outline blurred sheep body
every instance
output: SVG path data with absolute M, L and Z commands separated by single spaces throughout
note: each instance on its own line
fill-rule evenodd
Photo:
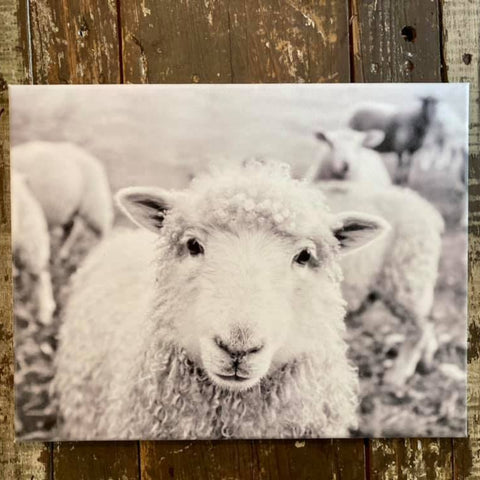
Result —
M 391 184 L 391 178 L 380 154 L 368 147 L 372 142 L 376 144 L 383 139 L 383 133 L 377 130 L 373 130 L 367 133 L 355 131 L 350 129 L 341 129 L 330 132 L 319 132 L 315 135 L 325 147 L 318 164 L 312 166 L 306 177 L 309 181 L 334 180 L 345 180 L 371 184 L 379 186 L 386 186 Z
M 113 208 L 111 194 L 106 174 L 103 167 L 97 159 L 80 147 L 72 143 L 64 142 L 33 141 L 13 147 L 11 153 L 13 167 L 24 175 L 30 189 L 42 207 L 50 229 L 57 227 L 64 228 L 73 222 L 70 235 L 63 249 L 64 256 L 72 244 L 79 229 L 78 222 L 82 221 L 98 235 L 102 236 L 111 228 L 113 220 Z
M 360 310 L 370 294 L 377 294 L 399 318 L 412 320 L 420 332 L 419 344 L 405 345 L 393 369 L 387 374 L 387 381 L 393 384 L 403 384 L 414 372 L 419 361 L 423 359 L 428 366 L 437 347 L 432 325 L 429 320 L 434 298 L 434 291 L 438 275 L 438 270 L 444 224 L 439 212 L 427 201 L 410 189 L 393 186 L 382 188 L 351 182 L 320 182 L 319 184 L 333 212 L 354 208 L 359 211 L 379 216 L 388 221 L 392 227 L 390 232 L 374 244 L 365 247 L 361 252 L 344 257 L 341 261 L 344 278 L 342 290 L 350 312 Z
M 38 320 L 44 324 L 50 324 L 55 307 L 51 278 L 49 271 L 50 251 L 50 241 L 47 223 L 41 207 L 29 189 L 22 175 L 12 170 L 11 180 L 12 198 L 12 236 L 13 252 L 27 272 L 33 276 L 36 281 L 36 289 L 34 295 L 38 312 Z
M 467 152 L 468 136 L 464 122 L 461 121 L 458 116 L 444 101 L 437 105 L 436 113 L 424 140 L 422 147 L 417 153 L 419 168 L 424 171 L 432 169 L 447 171 L 452 181 L 457 184 L 466 184 L 467 170 Z
M 285 164 L 252 162 L 224 171 L 213 171 L 195 179 L 187 191 L 170 191 L 132 187 L 119 192 L 117 199 L 128 216 L 145 229 L 115 232 L 93 251 L 75 276 L 60 335 L 55 384 L 63 422 L 61 438 L 158 438 L 287 437 L 345 436 L 356 423 L 358 376 L 346 357 L 347 346 L 344 340 L 344 301 L 341 295 L 338 256 L 382 235 L 389 225 L 381 219 L 366 215 L 330 214 L 319 189 L 291 179 Z
M 388 114 L 386 108 L 376 104 L 358 109 L 351 117 L 349 125 L 352 129 L 360 131 L 367 131 L 373 128 L 382 130 L 385 135 L 383 140 L 372 148 L 378 152 L 385 153 L 395 152 L 399 159 L 396 183 L 405 183 L 408 178 L 411 160 L 411 155 L 421 148 L 425 138 L 435 118 L 437 107 L 437 100 L 432 97 L 421 98 L 420 104 L 409 108 L 400 109 Z

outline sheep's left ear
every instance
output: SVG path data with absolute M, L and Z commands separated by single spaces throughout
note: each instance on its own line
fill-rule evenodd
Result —
M 379 217 L 358 212 L 344 212 L 336 215 L 332 228 L 334 235 L 339 242 L 342 254 L 346 254 L 356 250 L 368 244 L 377 238 L 387 233 L 391 228 L 386 221 Z
M 174 206 L 175 194 L 176 193 L 153 187 L 130 187 L 119 190 L 115 196 L 116 203 L 122 211 L 128 217 L 135 223 L 140 226 L 157 233 L 162 229 L 167 212 Z

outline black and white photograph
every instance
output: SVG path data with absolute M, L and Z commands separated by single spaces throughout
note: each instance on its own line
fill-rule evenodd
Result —
M 10 86 L 11 199 L 15 340 L 15 427 L 17 440 L 248 439 L 382 437 L 466 437 L 468 84 L 366 84 Z

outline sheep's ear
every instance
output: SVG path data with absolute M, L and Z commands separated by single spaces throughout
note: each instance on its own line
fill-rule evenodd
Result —
M 315 134 L 316 139 L 323 142 L 327 143 L 332 149 L 333 147 L 333 145 L 331 141 L 328 137 L 326 133 L 322 131 L 317 131 Z
M 364 137 L 362 141 L 362 145 L 367 148 L 373 149 L 378 146 L 385 140 L 385 134 L 382 130 L 376 129 L 365 132 Z
M 360 248 L 368 244 L 377 238 L 387 233 L 391 227 L 386 221 L 379 217 L 358 212 L 345 212 L 336 215 L 332 230 L 335 236 L 339 242 L 342 254 L 347 254 Z
M 157 233 L 162 228 L 167 211 L 173 207 L 175 193 L 166 191 L 162 189 L 150 187 L 128 187 L 117 192 L 115 199 L 120 209 L 136 224 Z

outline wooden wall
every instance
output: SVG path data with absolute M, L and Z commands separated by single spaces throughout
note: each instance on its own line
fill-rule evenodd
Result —
M 0 479 L 7 479 L 204 479 L 431 479 L 480 479 L 480 298 L 480 164 L 479 61 L 480 47 L 480 3 L 474 0 L 96 0 L 0 0 L 0 431 Z M 7 84 L 79 83 L 278 82 L 416 82 L 472 81 L 470 137 L 470 254 L 469 277 L 470 306 L 469 339 L 469 439 L 351 440 L 188 442 L 61 443 L 55 444 L 29 443 L 15 444 L 13 422 L 13 366 L 9 205 L 9 153 Z

